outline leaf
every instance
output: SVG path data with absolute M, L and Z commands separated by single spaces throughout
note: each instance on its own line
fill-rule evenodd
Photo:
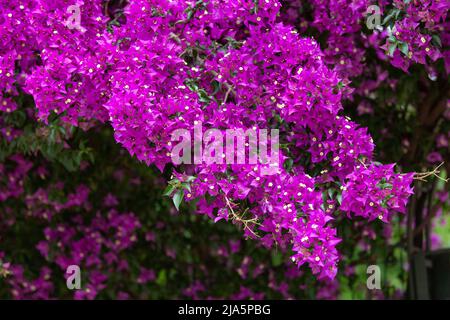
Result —
M 173 202 L 177 210 L 178 211 L 179 211 L 179 207 L 184 197 L 184 190 L 178 190 L 175 194 L 173 198 Z
M 289 173 L 292 169 L 293 165 L 293 160 L 292 158 L 288 158 L 284 163 L 284 167 Z
M 377 186 L 379 186 L 379 188 L 384 189 L 392 189 L 393 185 L 389 183 L 381 183 Z
M 221 88 L 221 83 L 216 80 L 213 80 L 211 84 L 213 88 L 212 96 L 216 95 L 219 91 Z
M 158 276 L 156 280 L 156 283 L 160 286 L 165 286 L 167 282 L 167 274 L 165 269 L 159 271 Z
M 396 43 L 397 41 L 396 37 L 394 35 L 390 35 L 388 38 L 388 41 L 392 43 Z
M 185 182 L 181 184 L 182 187 L 190 192 L 191 190 L 190 184 Z
M 405 55 L 407 55 L 409 51 L 409 48 L 407 43 L 401 42 L 400 42 L 398 46 L 400 51 Z
M 199 101 L 205 103 L 210 103 L 211 100 L 207 93 L 204 89 L 199 89 L 197 92 L 197 93 L 199 97 Z
M 191 91 L 196 92 L 200 89 L 199 88 L 198 85 L 194 79 L 187 79 L 185 82 L 186 85 Z
M 70 157 L 69 155 L 63 154 L 65 155 L 61 155 L 59 161 L 65 168 L 67 170 L 70 172 L 76 171 L 75 170 L 76 168 L 75 163 L 75 159 Z
M 190 20 L 193 16 L 194 12 L 191 7 L 190 9 L 187 13 L 186 20 Z
M 274 251 L 272 254 L 272 264 L 275 268 L 276 267 L 281 265 L 283 261 L 283 257 L 281 253 L 278 251 Z
M 442 48 L 442 42 L 439 36 L 437 35 L 433 35 L 432 38 L 432 43 L 436 46 Z
M 395 52 L 396 46 L 397 48 L 397 43 L 394 43 L 390 45 L 389 48 L 388 55 L 392 57 L 394 52 Z
M 333 198 L 335 192 L 335 189 L 329 188 L 328 191 L 328 195 L 330 199 L 334 199 Z
M 186 183 L 187 181 L 188 183 L 193 181 L 197 178 L 194 176 L 190 176 L 186 179 Z
M 338 194 L 336 198 L 339 204 L 341 205 L 342 203 L 342 195 L 340 194 Z
M 391 20 L 394 16 L 398 17 L 398 15 L 400 12 L 400 10 L 399 9 L 395 9 L 391 11 L 384 19 L 382 23 L 384 25 Z
M 173 185 L 169 184 L 166 188 L 163 193 L 163 196 L 170 196 L 174 190 L 176 188 Z

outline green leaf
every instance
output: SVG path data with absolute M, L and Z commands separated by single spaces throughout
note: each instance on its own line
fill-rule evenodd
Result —
M 379 188 L 384 189 L 392 189 L 393 185 L 389 183 L 381 183 L 377 186 L 379 186 Z
M 397 48 L 397 43 L 394 43 L 390 45 L 389 48 L 388 55 L 392 57 L 394 52 L 395 52 L 396 46 Z
M 432 38 L 432 43 L 436 46 L 442 48 L 442 42 L 439 36 L 437 35 L 433 35 Z
M 328 195 L 330 199 L 334 199 L 333 198 L 335 192 L 335 189 L 329 188 L 328 191 Z
M 388 38 L 388 41 L 392 43 L 397 43 L 397 40 L 395 36 L 394 35 L 390 35 Z
M 194 12 L 190 7 L 191 10 L 188 11 L 187 14 L 186 20 L 190 20 L 193 16 Z
M 185 82 L 185 84 L 191 91 L 196 92 L 200 89 L 199 88 L 198 85 L 194 79 L 187 79 Z
M 185 182 L 181 184 L 182 187 L 190 192 L 191 190 L 190 184 Z
M 205 103 L 210 103 L 211 99 L 207 93 L 204 89 L 199 89 L 197 92 L 197 93 L 199 97 L 199 101 Z
M 174 190 L 176 188 L 173 185 L 169 184 L 166 188 L 163 193 L 163 196 L 170 196 Z
M 278 251 L 274 251 L 272 254 L 272 264 L 275 268 L 276 267 L 281 265 L 283 261 L 283 257 L 282 253 Z
M 400 42 L 398 46 L 400 51 L 405 55 L 407 55 L 409 51 L 409 48 L 407 43 L 401 42 Z
M 293 164 L 293 160 L 292 158 L 288 158 L 284 163 L 284 167 L 288 172 L 292 170 Z
M 194 176 L 190 176 L 186 179 L 186 183 L 187 181 L 188 183 L 193 181 L 197 178 Z
M 216 80 L 213 80 L 211 84 L 213 88 L 212 96 L 216 95 L 219 91 L 221 88 L 221 83 Z
M 384 19 L 382 23 L 384 25 L 391 20 L 395 15 L 397 18 L 400 12 L 400 10 L 398 9 L 393 9 Z
M 338 194 L 336 198 L 339 204 L 341 205 L 342 203 L 342 195 L 340 194 Z
M 159 271 L 158 276 L 156 280 L 156 283 L 160 286 L 165 286 L 167 282 L 167 273 L 165 269 Z
M 184 197 L 184 190 L 178 190 L 175 194 L 173 198 L 173 202 L 177 210 L 178 211 L 179 211 L 179 207 Z

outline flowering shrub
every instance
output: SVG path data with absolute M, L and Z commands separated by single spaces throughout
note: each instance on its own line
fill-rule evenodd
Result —
M 420 151 L 420 134 L 437 124 L 430 146 L 440 151 L 419 156 L 438 163 L 448 156 L 448 100 L 440 93 L 445 92 L 448 63 L 446 16 L 447 3 L 439 1 L 378 1 L 384 18 L 376 30 L 368 30 L 364 23 L 371 1 L 249 1 L 150 1 L 52 1 L 30 0 L 17 3 L 1 2 L 0 66 L 2 154 L 0 198 L 6 231 L 17 224 L 12 208 L 19 206 L 27 218 L 45 223 L 42 239 L 35 244 L 41 258 L 63 270 L 70 264 L 83 265 L 89 274 L 85 290 L 76 292 L 75 298 L 93 298 L 115 281 L 124 285 L 130 275 L 141 285 L 154 281 L 164 286 L 169 273 L 131 265 L 135 242 L 146 240 L 177 262 L 179 252 L 154 240 L 165 224 L 148 225 L 143 204 L 135 205 L 140 214 L 130 213 L 131 202 L 145 199 L 136 197 L 126 188 L 114 194 L 104 189 L 116 180 L 122 186 L 140 186 L 145 173 L 134 173 L 127 166 L 145 171 L 154 166 L 169 183 L 164 193 L 172 198 L 177 211 L 181 205 L 218 223 L 223 219 L 241 226 L 245 237 L 253 239 L 262 257 L 278 250 L 291 259 L 281 283 L 274 279 L 274 270 L 268 271 L 270 285 L 285 298 L 292 297 L 286 279 L 304 277 L 307 272 L 327 285 L 313 293 L 322 299 L 334 297 L 339 286 L 335 279 L 341 259 L 349 276 L 355 273 L 341 248 L 345 230 L 356 232 L 355 242 L 366 250 L 382 231 L 388 240 L 392 235 L 390 222 L 399 225 L 413 191 L 413 178 L 422 179 L 440 174 L 397 173 L 393 164 L 383 165 L 375 160 L 401 163 L 408 172 L 426 171 L 426 161 L 414 160 Z M 216 154 L 217 163 L 174 164 L 171 160 L 175 148 L 171 133 L 178 129 L 192 129 L 201 122 L 203 135 L 208 129 L 278 129 L 280 133 L 280 167 L 267 164 L 223 164 L 224 154 Z M 48 298 L 54 292 L 49 269 L 43 266 L 36 280 L 27 280 L 22 266 L 10 261 L 12 253 L 0 255 L 3 271 L 14 275 L 8 281 L 15 298 Z M 147 166 L 132 163 L 120 150 L 103 150 L 108 144 L 107 124 L 112 127 L 115 141 Z M 136 289 L 104 294 L 109 297 L 159 297 Z M 222 297 L 255 298 L 266 296 L 243 286 L 238 294 L 230 293 Z M 196 298 L 206 288 L 203 282 L 192 282 L 183 294 Z M 86 174 L 88 180 L 61 181 L 61 170 Z M 246 280 L 254 257 L 245 256 L 237 272 Z M 428 105 L 419 106 L 410 95 L 415 85 L 423 89 L 414 94 L 430 98 Z M 388 152 L 400 136 L 406 152 Z M 251 268 L 253 279 L 269 268 L 263 263 Z M 99 165 L 100 150 L 112 157 L 113 164 Z M 213 254 L 226 259 L 234 249 L 232 244 Z M 398 118 L 405 124 L 405 133 L 395 133 Z M 126 271 L 130 274 L 116 281 L 114 275 Z M 65 11 L 74 4 L 80 15 Z M 435 95 L 427 95 L 430 88 L 438 88 Z M 442 210 L 446 199 L 435 204 Z M 395 141 L 385 148 L 384 140 Z M 196 262 L 202 265 L 200 253 Z M 211 225 L 201 220 L 206 229 Z M 377 118 L 367 116 L 382 113 Z

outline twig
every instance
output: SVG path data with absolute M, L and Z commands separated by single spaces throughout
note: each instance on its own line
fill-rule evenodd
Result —
M 433 176 L 444 182 L 448 183 L 450 179 L 449 178 L 445 179 L 438 175 L 440 174 L 439 168 L 445 163 L 443 162 L 439 165 L 432 171 L 421 173 L 417 173 L 414 175 L 414 179 L 417 180 L 425 182 L 427 182 L 426 178 Z
M 357 160 L 363 165 L 365 169 L 368 169 L 367 165 L 360 159 Z
M 233 89 L 233 87 L 231 86 L 229 86 L 224 98 L 222 104 L 225 104 L 227 101 L 228 97 L 230 93 Z
M 233 209 L 232 204 L 228 198 L 224 195 L 227 205 L 230 210 L 232 216 L 232 220 L 234 220 L 240 222 L 244 225 L 244 229 L 248 229 L 255 237 L 259 238 L 259 237 L 249 226 L 250 223 L 256 225 L 261 226 L 261 224 L 257 222 L 257 217 L 250 219 L 244 219 L 241 217 L 245 214 L 246 210 L 242 215 L 242 216 L 237 215 Z

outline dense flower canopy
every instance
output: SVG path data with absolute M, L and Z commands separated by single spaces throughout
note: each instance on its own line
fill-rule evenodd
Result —
M 374 160 L 374 144 L 368 130 L 347 117 L 342 105 L 343 101 L 368 97 L 368 92 L 385 83 L 378 65 L 365 64 L 365 53 L 370 47 L 380 59 L 406 71 L 413 63 L 425 65 L 432 78 L 434 73 L 434 62 L 444 60 L 448 70 L 449 56 L 440 47 L 448 38 L 445 14 L 449 5 L 444 1 L 380 1 L 381 10 L 391 15 L 392 25 L 385 29 L 364 34 L 362 22 L 367 8 L 373 1 L 337 1 L 319 0 L 309 1 L 311 21 L 300 17 L 302 1 L 250 0 L 173 1 L 155 0 L 115 1 L 106 6 L 102 1 L 34 0 L 13 2 L 2 0 L 0 22 L 0 80 L 2 111 L 11 112 L 16 108 L 13 98 L 23 91 L 33 97 L 39 119 L 47 123 L 50 116 L 59 116 L 63 122 L 86 129 L 98 122 L 110 122 L 116 141 L 147 165 L 154 165 L 162 171 L 169 169 L 173 175 L 167 194 L 179 205 L 180 200 L 195 201 L 197 211 L 216 221 L 223 219 L 243 225 L 245 236 L 256 239 L 268 248 L 275 247 L 291 251 L 291 261 L 300 266 L 306 263 L 317 277 L 331 279 L 335 277 L 340 256 L 337 247 L 340 241 L 334 221 L 340 215 L 389 222 L 396 213 L 404 213 L 412 188 L 413 173 L 395 174 L 394 165 L 382 165 Z M 174 166 L 171 162 L 171 133 L 179 128 L 191 129 L 201 121 L 204 131 L 211 129 L 277 128 L 280 132 L 282 165 L 271 175 L 264 174 L 267 164 L 206 164 Z M 68 28 L 73 14 L 65 9 L 74 4 L 80 9 L 80 28 Z M 310 34 L 312 29 L 327 33 L 327 47 L 322 47 Z M 26 174 L 27 164 L 17 158 L 17 176 Z M 352 78 L 370 74 L 360 86 L 350 86 Z M 130 219 L 130 233 L 137 224 L 131 215 L 116 219 Z M 1 193 L 2 197 L 14 196 L 15 188 L 10 187 L 9 193 Z M 11 137 L 15 133 L 7 128 L 4 135 Z M 52 232 L 50 238 L 63 236 Z M 112 218 L 111 227 L 116 227 Z

